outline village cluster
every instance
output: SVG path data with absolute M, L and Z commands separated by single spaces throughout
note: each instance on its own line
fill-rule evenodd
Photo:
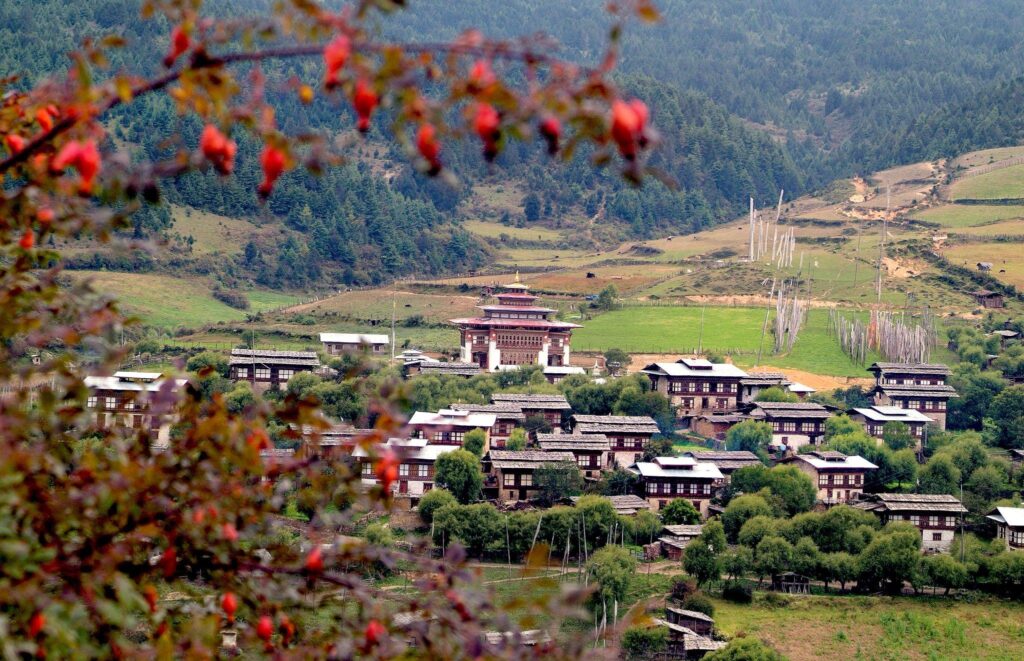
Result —
M 733 365 L 699 358 L 683 358 L 649 365 L 642 370 L 654 390 L 665 395 L 675 409 L 679 425 L 708 440 L 708 450 L 644 459 L 644 448 L 660 431 L 657 422 L 649 416 L 589 415 L 575 413 L 563 394 L 494 393 L 489 404 L 452 403 L 439 411 L 416 411 L 408 421 L 406 437 L 387 439 L 386 446 L 400 458 L 398 478 L 391 487 L 410 508 L 435 485 L 435 463 L 440 455 L 462 447 L 468 433 L 482 431 L 481 467 L 485 477 L 483 497 L 503 507 L 528 503 L 536 496 L 535 471 L 550 464 L 574 465 L 585 480 L 598 480 L 604 472 L 622 468 L 636 476 L 636 493 L 611 497 L 618 512 L 628 514 L 643 510 L 659 511 L 676 499 L 687 499 L 704 518 L 719 512 L 713 502 L 738 468 L 762 464 L 762 459 L 751 451 L 726 451 L 724 441 L 730 428 L 748 419 L 770 424 L 773 462 L 794 465 L 816 484 L 820 507 L 848 504 L 876 513 L 884 521 L 907 520 L 920 529 L 924 550 L 947 551 L 965 509 L 955 494 L 925 495 L 865 492 L 865 475 L 878 468 L 865 458 L 822 449 L 826 419 L 844 412 L 881 444 L 884 425 L 896 421 L 906 426 L 921 453 L 930 428 L 945 429 L 947 402 L 957 394 L 946 382 L 948 367 L 936 364 L 875 363 L 869 368 L 875 379 L 871 406 L 842 411 L 804 400 L 814 389 L 787 380 L 782 373 L 747 373 Z M 518 281 L 497 294 L 498 304 L 482 305 L 483 317 L 454 319 L 462 334 L 460 362 L 443 362 L 410 349 L 400 356 L 405 375 L 446 374 L 468 376 L 538 363 L 551 383 L 584 369 L 569 365 L 572 324 L 549 319 L 554 310 L 540 306 Z M 133 428 L 152 427 L 157 446 L 169 443 L 169 418 L 152 415 L 142 394 L 182 388 L 186 380 L 166 380 L 160 373 L 120 372 L 112 376 L 88 377 L 89 401 L 101 424 L 124 423 Z M 297 373 L 325 371 L 316 352 L 233 349 L 230 358 L 230 379 L 250 382 L 257 389 L 279 388 Z M 367 432 L 341 423 L 298 449 L 361 462 L 364 483 L 376 482 L 371 456 L 356 441 Z M 390 348 L 387 335 L 322 333 L 323 352 L 330 357 L 359 351 L 382 357 Z M 988 514 L 1009 548 L 1024 548 L 1024 509 L 1001 507 Z M 507 449 L 506 443 L 528 418 L 543 420 L 546 431 L 532 430 L 526 449 Z M 663 554 L 678 557 L 689 535 L 669 528 L 661 541 Z M 797 395 L 796 402 L 758 401 L 758 395 L 767 388 L 781 388 Z M 279 460 L 295 450 L 266 450 L 267 456 Z M 1018 465 L 1024 460 L 1024 451 L 1013 454 Z

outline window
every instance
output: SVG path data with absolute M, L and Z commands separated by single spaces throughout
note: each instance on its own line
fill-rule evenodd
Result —
M 134 410 L 135 408 L 135 402 L 134 400 L 129 398 L 124 401 L 124 408 L 127 410 Z
M 426 464 L 419 464 L 417 467 L 417 473 L 419 477 L 425 478 L 429 476 L 429 466 Z
M 1024 546 L 1024 530 L 1010 530 L 1009 538 L 1009 542 L 1011 546 L 1019 547 Z
M 87 400 L 87 407 L 92 408 L 96 408 L 97 404 L 97 397 L 95 396 L 90 396 Z
M 105 397 L 103 407 L 107 409 L 116 409 L 116 398 L 112 396 L 108 397 Z
M 532 486 L 532 473 L 523 473 L 521 477 L 520 486 Z
M 932 535 L 932 541 L 941 541 L 942 539 L 942 533 L 938 532 L 933 532 Z
M 938 521 L 939 517 L 935 515 L 930 515 L 928 518 L 928 523 L 929 527 L 936 527 L 939 525 Z
M 704 495 L 710 495 L 711 491 L 711 484 L 709 483 L 705 483 L 702 490 Z
M 364 462 L 362 465 L 362 477 L 374 477 L 374 472 L 372 464 L 368 462 Z
M 703 382 L 701 385 L 701 391 L 705 393 L 710 392 L 710 384 L 707 382 Z
M 279 381 L 285 382 L 289 380 L 294 374 L 296 370 L 288 369 L 278 369 L 278 375 Z
M 914 514 L 913 514 L 909 516 L 909 519 L 912 524 L 916 526 L 920 526 L 921 520 L 921 519 L 920 515 Z
M 827 485 L 828 481 L 828 476 L 827 476 L 823 474 L 819 474 L 818 478 L 818 482 L 819 486 L 823 486 Z
M 682 401 L 682 407 L 688 409 L 692 408 L 694 404 L 694 402 L 693 398 L 683 398 Z
M 248 378 L 249 374 L 249 371 L 248 367 L 236 367 L 236 378 Z
M 399 475 L 403 477 L 409 477 L 409 465 L 405 463 L 401 463 L 399 467 Z
M 578 466 L 583 468 L 587 468 L 591 466 L 591 457 L 584 455 L 577 455 L 576 459 Z
M 503 486 L 515 486 L 515 475 L 511 473 L 503 473 Z
M 670 385 L 670 392 L 677 393 L 682 391 L 682 383 L 678 382 L 672 382 Z
M 787 432 L 794 432 L 798 429 L 795 421 L 788 421 L 782 423 L 782 431 Z
M 271 374 L 270 368 L 266 367 L 256 367 L 255 370 L 255 378 L 258 380 L 270 380 Z
M 921 402 L 918 400 L 907 400 L 907 408 L 912 409 L 921 409 Z

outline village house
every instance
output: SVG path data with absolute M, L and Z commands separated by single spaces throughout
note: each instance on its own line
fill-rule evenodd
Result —
M 724 443 L 728 432 L 733 426 L 750 418 L 746 414 L 735 412 L 730 413 L 707 413 L 695 416 L 690 423 L 690 430 L 694 433 Z M 717 445 L 725 446 L 721 443 Z
M 610 442 L 606 436 L 599 434 L 586 435 L 546 434 L 538 433 L 536 439 L 537 445 L 543 452 L 571 452 L 580 470 L 586 479 L 599 480 L 602 471 L 608 468 L 610 460 Z
M 820 404 L 804 402 L 755 402 L 749 414 L 749 418 L 766 422 L 772 426 L 773 433 L 771 445 L 772 449 L 780 451 L 794 451 L 806 445 L 819 445 L 824 436 L 824 423 L 833 413 Z
M 1024 508 L 1004 507 L 996 507 L 986 518 L 996 523 L 996 538 L 1004 541 L 1009 550 L 1024 549 Z
M 749 373 L 740 380 L 740 402 L 745 403 L 754 402 L 759 394 L 766 389 L 774 387 L 785 390 L 791 383 L 783 373 L 777 372 L 758 372 L 756 373 Z
M 449 445 L 436 445 L 423 438 L 405 439 L 391 438 L 384 445 L 384 449 L 394 452 L 399 462 L 397 479 L 392 486 L 393 493 L 410 496 L 410 505 L 415 506 L 419 498 L 434 487 L 435 463 L 440 455 L 456 449 Z M 374 463 L 366 449 L 358 445 L 352 455 L 360 465 L 361 482 L 365 485 L 374 485 L 379 482 L 374 469 Z
M 617 515 L 624 516 L 633 516 L 642 511 L 650 511 L 650 505 L 648 501 L 634 494 L 628 494 L 624 495 L 618 495 L 604 496 L 610 501 Z M 581 496 L 573 496 L 568 499 L 575 505 Z
M 522 426 L 526 417 L 519 406 L 508 404 L 466 404 L 452 403 L 449 408 L 455 411 L 464 411 L 472 413 L 486 413 L 495 415 L 496 421 L 490 432 L 491 447 L 500 449 L 504 447 L 514 429 Z
M 702 534 L 703 525 L 691 525 L 681 524 L 679 525 L 668 525 L 664 526 L 658 540 L 661 546 L 661 554 L 671 560 L 680 560 L 687 545 Z
M 476 428 L 485 432 L 484 453 L 489 449 L 490 433 L 498 418 L 494 413 L 477 413 L 464 410 L 441 409 L 437 413 L 416 411 L 407 422 L 413 438 L 424 438 L 437 445 L 462 446 L 466 434 Z
M 728 484 L 733 473 L 741 468 L 764 465 L 760 458 L 752 452 L 748 451 L 695 451 L 686 451 L 683 456 L 690 456 L 700 462 L 705 462 L 716 465 L 723 475 L 723 483 Z
M 948 495 L 890 493 L 864 494 L 864 499 L 854 507 L 875 513 L 883 524 L 898 521 L 908 521 L 920 530 L 922 535 L 922 548 L 928 552 L 947 552 L 952 544 L 955 531 L 967 510 L 955 496 Z
M 89 391 L 87 398 L 87 408 L 93 413 L 97 426 L 102 429 L 118 425 L 135 431 L 144 430 L 148 434 L 154 447 L 165 448 L 169 443 L 171 426 L 175 420 L 173 409 L 179 392 L 187 383 L 187 379 L 168 379 L 160 372 L 142 372 L 120 371 L 111 376 L 87 376 L 84 382 Z
M 319 455 L 327 459 L 336 460 L 350 460 L 357 446 L 361 440 L 374 439 L 382 443 L 384 439 L 378 437 L 382 434 L 376 429 L 358 428 L 348 423 L 337 423 L 324 430 L 315 430 L 309 426 L 303 426 L 302 433 L 303 443 L 298 447 L 297 454 L 298 458 L 308 458 L 314 455 Z
M 736 410 L 740 400 L 740 382 L 749 376 L 735 365 L 724 363 L 712 363 L 706 359 L 692 358 L 683 358 L 674 363 L 653 363 L 640 371 L 648 376 L 654 390 L 667 396 L 681 418 L 690 418 L 705 412 L 726 412 Z
M 787 391 L 795 395 L 802 400 L 810 395 L 816 393 L 817 389 L 798 382 L 791 382 L 786 388 Z
M 299 372 L 317 370 L 320 366 L 319 358 L 315 352 L 305 351 L 282 351 L 233 348 L 229 359 L 230 379 L 235 382 L 246 381 L 252 384 L 254 390 L 261 392 L 270 389 L 276 389 L 285 386 L 290 378 Z
M 979 306 L 990 309 L 1000 309 L 1005 307 L 1004 296 L 1000 293 L 984 289 L 980 289 L 972 292 L 972 295 Z
M 715 496 L 716 485 L 721 483 L 723 476 L 717 467 L 709 463 L 697 461 L 691 457 L 657 457 L 651 462 L 640 461 L 628 467 L 629 471 L 638 476 L 642 496 L 646 498 L 654 510 L 660 510 L 673 500 L 679 498 L 684 498 L 692 503 L 702 516 L 707 516 L 709 502 Z
M 817 501 L 826 505 L 849 503 L 861 497 L 867 471 L 874 470 L 878 467 L 860 456 L 848 456 L 842 453 L 833 451 L 813 451 L 808 453 L 788 456 L 781 462 L 791 463 L 803 472 L 809 475 L 818 488 Z
M 559 366 L 548 366 L 543 369 L 543 373 L 546 379 L 549 383 L 556 384 L 566 377 L 572 375 L 585 375 L 586 371 L 581 366 L 561 365 Z
M 570 364 L 570 340 L 572 330 L 581 326 L 550 318 L 558 310 L 534 305 L 538 297 L 528 293 L 526 285 L 517 282 L 506 286 L 503 292 L 497 294 L 498 303 L 479 306 L 483 313 L 482 317 L 461 318 L 449 320 L 460 329 L 460 362 L 473 363 L 483 370 L 493 372 L 505 367 L 522 365 L 561 366 Z
M 1010 456 L 1013 468 L 1017 470 L 1024 468 L 1024 449 L 1010 449 Z
M 534 497 L 537 488 L 534 484 L 534 475 L 537 469 L 543 466 L 565 462 L 575 465 L 577 461 L 571 452 L 551 452 L 532 450 L 515 451 L 503 450 L 491 450 L 484 458 L 484 464 L 490 467 L 491 482 L 497 489 L 497 500 L 502 503 L 509 503 L 529 500 Z
M 490 401 L 495 404 L 519 406 L 527 419 L 541 417 L 550 428 L 550 433 L 562 433 L 564 422 L 563 418 L 571 412 L 571 407 L 563 394 L 530 394 L 508 393 L 493 393 Z
M 867 368 L 875 375 L 876 383 L 872 393 L 875 404 L 895 406 L 901 408 L 917 410 L 937 423 L 940 429 L 945 429 L 947 404 L 949 399 L 957 396 L 954 388 L 946 384 L 950 368 L 941 364 L 907 364 L 878 362 Z
M 890 422 L 900 422 L 906 425 L 914 439 L 919 450 L 925 437 L 927 425 L 933 422 L 931 419 L 914 409 L 904 409 L 900 407 L 875 405 L 867 408 L 854 408 L 849 411 L 849 417 L 863 426 L 869 435 L 881 442 L 883 438 L 884 426 Z
M 612 457 L 612 466 L 626 467 L 641 459 L 645 444 L 656 434 L 661 433 L 654 420 L 648 416 L 583 415 L 577 414 L 571 417 L 572 433 L 580 435 L 603 435 L 610 441 Z
M 390 338 L 385 334 L 334 333 L 324 332 L 319 335 L 324 351 L 327 355 L 334 356 L 360 352 L 364 350 L 375 355 L 384 355 L 390 345 Z
M 693 661 L 701 659 L 708 654 L 726 646 L 726 642 L 713 639 L 714 620 L 703 613 L 683 609 L 669 604 L 665 610 L 665 619 L 653 619 L 654 624 L 668 629 L 668 642 L 663 658 Z

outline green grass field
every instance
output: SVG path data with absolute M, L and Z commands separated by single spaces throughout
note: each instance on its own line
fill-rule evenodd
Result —
M 1009 219 L 1015 219 L 1024 218 L 1024 206 L 976 205 L 963 205 L 950 204 L 923 210 L 912 215 L 914 218 L 929 222 L 938 223 L 944 227 L 955 228 L 972 227 Z
M 750 635 L 762 639 L 793 661 L 816 659 L 849 659 L 882 660 L 927 659 L 931 660 L 978 659 L 1004 660 L 1019 659 L 1024 641 L 1024 604 L 988 599 L 970 603 L 945 598 L 913 597 L 893 598 L 844 596 L 840 597 L 794 596 L 787 605 L 772 608 L 759 600 L 753 605 L 739 605 L 714 598 L 716 627 L 727 636 Z
M 220 322 L 240 321 L 246 318 L 247 312 L 230 307 L 213 297 L 209 285 L 202 280 L 179 278 L 167 275 L 92 271 L 69 272 L 76 278 L 91 279 L 95 291 L 112 297 L 121 303 L 123 309 L 140 318 L 143 323 L 167 328 L 198 326 Z M 297 296 L 276 292 L 247 292 L 252 311 L 272 309 L 296 302 Z
M 195 239 L 193 250 L 197 255 L 218 252 L 229 254 L 240 253 L 247 240 L 253 233 L 258 231 L 258 227 L 244 220 L 222 216 L 188 207 L 171 205 L 171 213 L 173 221 L 173 230 L 184 237 L 191 236 Z
M 952 199 L 983 199 L 1020 198 L 1024 197 L 1024 165 L 1016 165 L 979 175 L 955 181 L 950 188 L 950 195 Z
M 476 220 L 468 220 L 463 223 L 463 227 L 470 232 L 485 238 L 498 238 L 503 234 L 515 239 L 534 241 L 543 241 L 556 242 L 562 238 L 561 233 L 555 230 L 540 226 L 520 227 L 509 226 L 499 223 Z

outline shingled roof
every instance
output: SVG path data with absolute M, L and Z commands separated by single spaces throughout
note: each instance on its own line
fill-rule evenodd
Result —
M 520 405 L 524 409 L 571 410 L 571 407 L 564 396 L 559 394 L 533 394 L 511 393 L 494 393 L 491 397 L 491 401 L 496 404 L 503 403 L 507 403 Z
M 926 494 L 884 493 L 865 495 L 867 501 L 858 504 L 858 508 L 878 512 L 943 512 L 964 513 L 968 511 L 956 497 L 951 495 Z
M 581 434 L 622 433 L 655 434 L 660 431 L 655 421 L 650 416 L 574 415 L 572 419 L 574 423 L 573 428 L 574 432 Z
M 768 418 L 779 419 L 783 418 L 806 419 L 810 418 L 817 419 L 823 419 L 831 417 L 832 413 L 822 405 L 814 403 L 804 402 L 793 403 L 787 402 L 757 402 L 751 414 L 755 417 L 762 416 Z
M 506 469 L 536 469 L 542 465 L 561 462 L 569 462 L 575 464 L 575 456 L 569 452 L 551 452 L 531 450 L 516 451 L 506 450 L 490 450 L 489 457 L 493 468 Z
M 526 416 L 518 405 L 508 404 L 451 404 L 450 410 L 464 411 L 478 413 L 491 413 L 495 414 L 498 420 L 511 420 L 524 421 Z
M 547 434 L 537 433 L 537 444 L 545 451 L 559 450 L 572 451 L 609 451 L 611 446 L 610 442 L 606 436 L 602 434 L 578 435 L 556 434 Z
M 888 396 L 905 397 L 921 396 L 932 397 L 959 397 L 953 387 L 949 385 L 923 385 L 901 384 L 881 384 L 876 386 L 876 390 L 880 391 Z
M 709 462 L 715 465 L 721 470 L 730 472 L 745 467 L 759 465 L 763 465 L 763 463 L 757 455 L 749 451 L 687 451 L 684 454 L 692 457 L 699 461 Z
M 232 349 L 230 358 L 229 365 L 242 365 L 265 364 L 301 366 L 315 368 L 320 366 L 319 356 L 314 352 L 300 351 L 286 351 L 239 349 Z
M 877 372 L 884 374 L 888 373 L 907 374 L 949 375 L 950 371 L 949 367 L 944 364 L 912 363 L 877 362 L 868 367 L 868 371 Z
M 640 511 L 650 511 L 650 505 L 645 499 L 633 494 L 627 495 L 603 496 L 612 502 L 611 503 L 617 514 L 624 515 L 630 515 L 635 514 Z M 575 504 L 578 502 L 581 496 L 574 496 L 569 499 Z
M 474 376 L 481 373 L 481 367 L 474 363 L 450 362 L 421 362 L 419 366 L 420 374 L 425 375 L 436 374 L 440 375 L 444 374 L 448 374 L 460 376 Z

